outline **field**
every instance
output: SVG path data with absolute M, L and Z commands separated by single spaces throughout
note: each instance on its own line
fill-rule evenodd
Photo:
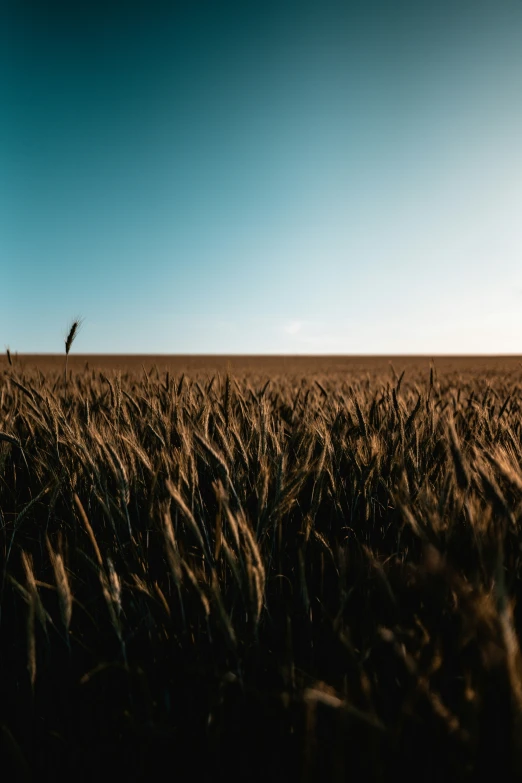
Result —
M 0 359 L 0 539 L 2 566 L 0 602 L 0 763 L 9 781 L 50 779 L 147 781 L 163 779 L 165 768 L 174 780 L 284 781 L 413 780 L 519 780 L 522 774 L 522 660 L 518 641 L 522 627 L 522 367 L 519 357 L 350 357 L 90 357 L 70 354 L 66 378 L 63 356 L 16 356 Z

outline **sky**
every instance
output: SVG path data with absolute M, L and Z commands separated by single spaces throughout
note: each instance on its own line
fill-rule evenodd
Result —
M 522 353 L 522 0 L 316 0 L 129 2 L 5 0 L 0 15 L 0 344 L 20 353 L 61 352 L 68 327 L 77 315 L 85 319 L 73 349 L 80 353 L 372 354 Z

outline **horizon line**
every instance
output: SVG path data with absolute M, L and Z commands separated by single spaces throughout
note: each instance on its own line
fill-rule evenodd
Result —
M 427 353 L 411 352 L 380 353 L 376 352 L 358 353 L 280 353 L 239 353 L 235 352 L 213 353 L 195 352 L 165 353 L 143 352 L 69 352 L 69 359 L 73 358 L 90 357 L 98 356 L 102 357 L 125 356 L 177 357 L 211 357 L 215 358 L 226 357 L 293 358 L 364 358 L 369 357 L 382 358 L 391 357 L 398 358 L 402 357 L 415 358 L 503 358 L 507 357 L 514 358 L 518 357 L 522 358 L 522 352 L 506 352 L 484 353 L 472 352 L 466 353 L 462 352 L 456 353 L 431 352 Z M 66 351 L 56 352 L 23 352 L 11 351 L 11 355 L 21 357 L 44 356 L 64 356 Z

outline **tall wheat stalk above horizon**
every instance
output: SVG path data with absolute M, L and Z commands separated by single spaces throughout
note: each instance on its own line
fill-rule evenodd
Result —
M 65 399 L 67 399 L 67 376 L 68 358 L 71 347 L 74 340 L 80 328 L 83 319 L 77 317 L 73 322 L 70 328 L 67 336 L 65 340 L 65 351 L 66 355 L 64 376 L 65 384 Z

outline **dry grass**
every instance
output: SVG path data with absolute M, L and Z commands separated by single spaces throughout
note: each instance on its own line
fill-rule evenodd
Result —
M 468 780 L 480 773 L 515 781 L 522 771 L 522 661 L 518 640 L 521 624 L 522 425 L 520 399 L 522 375 L 515 359 L 434 362 L 331 360 L 331 368 L 273 360 L 236 367 L 199 367 L 184 376 L 173 366 L 95 368 L 93 359 L 71 356 L 67 398 L 60 382 L 61 368 L 49 360 L 44 373 L 22 357 L 4 364 L 0 384 L 0 532 L 4 563 L 1 591 L 0 666 L 2 761 L 17 773 L 103 779 L 114 760 L 127 780 L 155 779 L 165 763 L 181 778 L 223 774 L 238 780 L 324 780 L 405 778 Z

